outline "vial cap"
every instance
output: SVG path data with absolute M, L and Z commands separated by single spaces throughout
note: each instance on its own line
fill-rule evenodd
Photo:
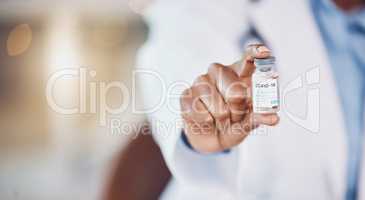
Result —
M 255 66 L 267 65 L 275 64 L 276 58 L 272 56 L 271 56 L 267 58 L 255 58 L 254 61 Z

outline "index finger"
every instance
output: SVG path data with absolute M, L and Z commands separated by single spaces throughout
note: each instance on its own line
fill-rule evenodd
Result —
M 242 58 L 239 62 L 234 63 L 231 67 L 236 72 L 239 77 L 249 77 L 251 76 L 255 69 L 254 60 L 256 58 L 266 58 L 270 56 L 271 56 L 271 52 L 269 48 L 262 44 L 252 44 L 247 47 L 244 54 Z

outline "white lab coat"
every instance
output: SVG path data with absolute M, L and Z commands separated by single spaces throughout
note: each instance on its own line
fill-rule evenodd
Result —
M 145 13 L 145 17 L 150 27 L 149 39 L 140 51 L 138 58 L 138 68 L 152 70 L 158 73 L 160 81 L 148 74 L 141 78 L 141 85 L 145 107 L 152 107 L 162 100 L 161 107 L 148 114 L 154 131 L 154 136 L 174 177 L 161 199 L 219 199 L 308 200 L 329 200 L 344 199 L 346 184 L 346 172 L 347 148 L 343 117 L 335 84 L 324 46 L 309 7 L 308 1 L 300 0 L 263 0 L 257 3 L 247 4 L 242 0 L 158 0 Z M 240 58 L 241 52 L 238 42 L 248 28 L 248 20 L 254 26 L 275 54 L 280 75 L 282 108 L 279 114 L 282 119 L 277 127 L 263 127 L 259 134 L 254 134 L 245 140 L 228 154 L 203 155 L 192 151 L 183 144 L 181 138 L 180 116 L 178 112 L 172 112 L 171 107 L 179 107 L 179 98 L 166 97 L 163 91 L 167 91 L 169 86 L 177 81 L 184 81 L 191 84 L 198 75 L 206 72 L 208 65 L 213 62 L 232 63 Z M 364 163 L 360 181 L 360 199 L 365 200 Z M 307 99 L 308 95 L 319 96 L 318 101 Z M 184 88 L 176 87 L 175 95 Z M 298 87 L 298 83 L 301 88 L 288 92 L 292 88 Z M 161 80 L 166 84 L 164 89 L 161 85 Z M 311 111 L 306 111 L 309 104 Z

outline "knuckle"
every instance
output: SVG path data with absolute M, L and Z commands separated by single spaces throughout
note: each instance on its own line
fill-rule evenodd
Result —
M 193 89 L 199 93 L 206 93 L 212 90 L 213 88 L 213 84 L 211 84 L 210 79 L 208 74 L 204 74 L 199 76 L 198 76 L 194 82 L 193 87 Z
M 201 74 L 203 75 L 199 75 L 195 80 L 194 82 L 195 86 L 196 84 L 209 83 L 209 79 L 210 81 L 209 76 L 208 74 Z
M 214 63 L 210 64 L 210 65 L 208 69 L 208 74 L 212 74 L 213 75 L 226 70 L 229 69 L 223 65 L 219 63 Z
M 215 116 L 214 116 L 217 121 L 223 121 L 229 118 L 230 118 L 230 113 L 229 111 L 225 109 L 225 110 L 215 113 Z
M 248 96 L 247 89 L 242 81 L 236 81 L 234 82 L 228 86 L 227 90 L 225 95 L 228 103 L 244 103 L 245 100 Z
M 246 100 L 247 96 L 245 92 L 243 91 L 245 90 L 230 90 L 226 93 L 229 93 L 226 95 L 227 99 L 227 103 L 240 104 L 244 104 Z
M 242 105 L 246 103 L 246 98 L 243 96 L 231 96 L 227 98 L 227 102 L 231 104 L 237 104 Z
M 200 83 L 196 83 L 192 88 L 196 95 L 197 96 L 200 98 L 205 97 L 213 98 L 212 95 L 214 94 L 215 90 L 215 85 L 213 85 L 208 82 L 198 82 Z

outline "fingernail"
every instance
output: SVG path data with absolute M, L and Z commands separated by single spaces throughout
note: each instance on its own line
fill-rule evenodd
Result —
M 261 46 L 257 48 L 258 52 L 261 53 L 270 53 L 270 50 L 265 46 Z

